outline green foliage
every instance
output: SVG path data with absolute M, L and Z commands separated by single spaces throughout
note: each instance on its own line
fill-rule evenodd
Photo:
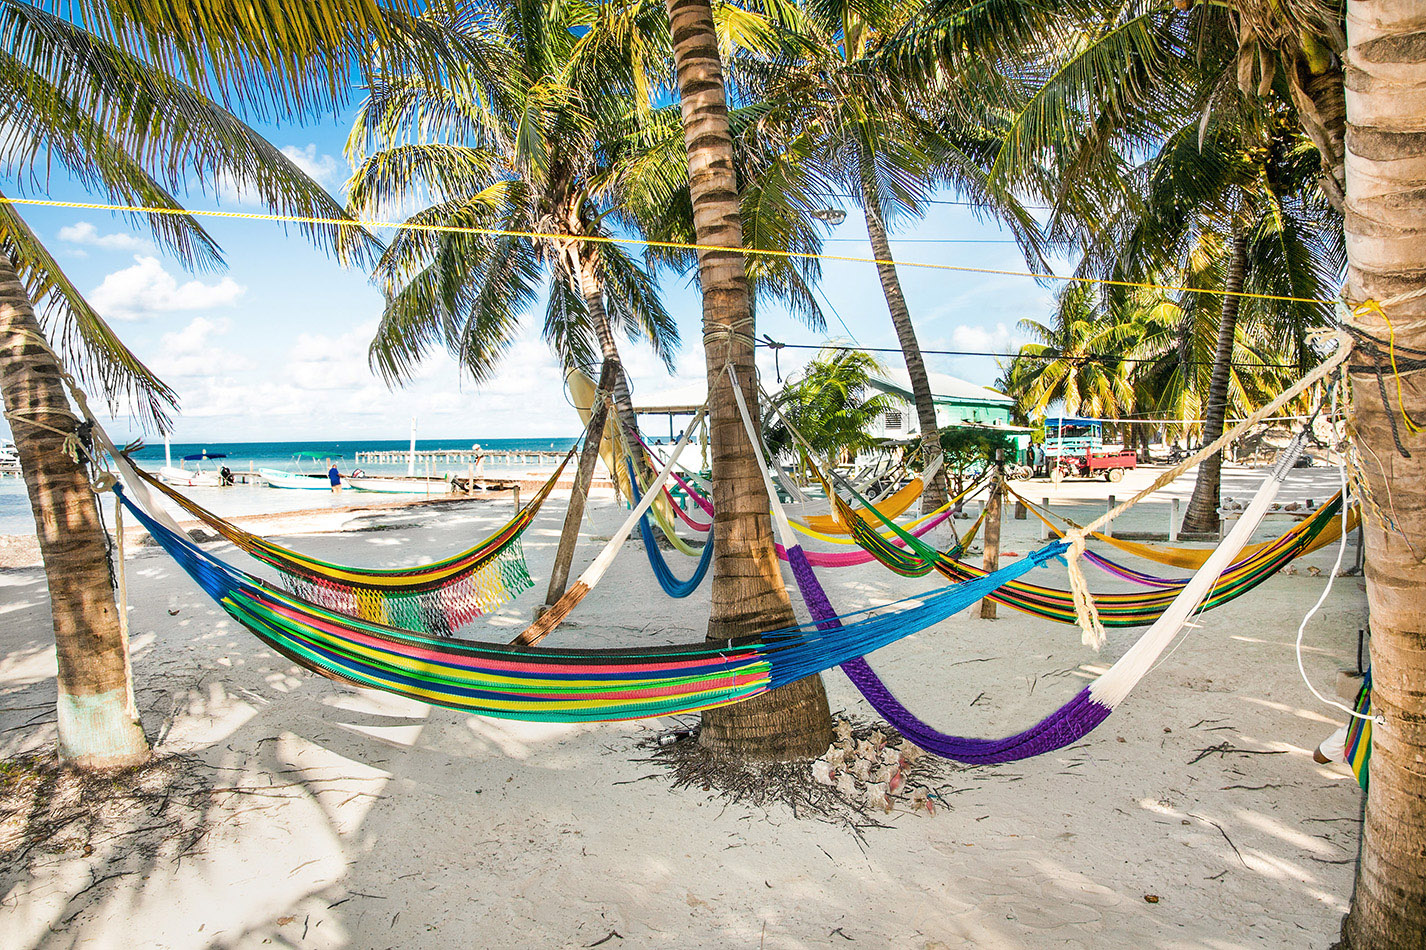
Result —
M 422 21 L 460 37 L 463 47 L 480 51 L 454 65 L 449 82 L 433 83 L 422 73 L 390 69 L 373 84 L 348 140 L 348 153 L 357 167 L 349 185 L 349 206 L 355 214 L 371 214 L 393 206 L 420 204 L 377 263 L 376 276 L 388 303 L 369 351 L 372 364 L 390 383 L 405 379 L 433 347 L 445 347 L 477 381 L 488 380 L 517 335 L 523 315 L 543 296 L 547 301 L 543 333 L 566 367 L 589 367 L 617 332 L 648 343 L 668 366 L 678 343 L 677 329 L 646 266 L 618 245 L 580 240 L 613 237 L 630 188 L 622 151 L 649 112 L 652 83 L 647 68 L 666 56 L 667 22 L 641 6 L 514 3 L 451 15 L 439 7 Z M 601 303 L 604 313 L 591 313 L 587 294 Z M 419 226 L 453 226 L 464 232 L 424 230 Z
M 901 405 L 900 398 L 880 393 L 868 396 L 870 374 L 880 368 L 878 362 L 868 354 L 857 351 L 825 351 L 810 363 L 798 378 L 791 380 L 773 397 L 766 437 L 769 449 L 775 454 L 799 454 L 800 445 L 780 417 L 784 417 L 802 435 L 825 469 L 875 446 L 880 442 L 868 432 L 888 409 Z
M 1017 447 L 1014 439 L 1005 433 L 986 428 L 966 426 L 950 426 L 940 429 L 940 441 L 948 471 L 958 479 L 966 473 L 981 470 L 995 462 L 997 450 L 1002 450 L 1007 465 L 1016 459 Z
M 398 9 L 374 0 L 341 0 L 329 10 L 293 0 L 263 0 L 263 16 L 236 16 L 233 4 L 200 0 L 178 5 L 130 0 L 49 5 L 0 0 L 0 140 L 4 144 L 0 175 L 18 190 L 47 188 L 51 171 L 60 169 L 101 201 L 181 212 L 179 195 L 193 188 L 217 191 L 220 182 L 258 200 L 270 212 L 308 218 L 341 219 L 342 206 L 243 120 L 242 115 L 314 114 L 335 105 L 350 82 L 354 56 L 379 40 L 399 45 L 413 22 Z M 163 427 L 176 396 L 123 343 L 87 302 L 13 206 L 0 206 L 0 243 L 11 256 L 46 329 L 71 368 L 115 402 L 128 402 L 144 422 Z M 162 249 L 190 268 L 219 268 L 224 263 L 217 244 L 196 219 L 183 213 L 127 214 L 135 225 L 147 228 Z M 373 239 L 356 226 L 300 224 L 295 227 L 318 246 L 360 262 L 375 256 Z

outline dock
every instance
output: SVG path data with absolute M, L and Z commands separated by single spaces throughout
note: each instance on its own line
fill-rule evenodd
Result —
M 455 465 L 472 466 L 479 460 L 506 465 L 535 465 L 556 464 L 567 455 L 567 451 L 547 450 L 532 450 L 512 451 L 502 450 L 442 449 L 438 450 L 419 450 L 413 453 L 408 450 L 391 450 L 360 452 L 354 453 L 355 465 L 398 465 L 407 464 L 414 454 L 416 471 L 423 471 L 427 466 L 442 465 Z

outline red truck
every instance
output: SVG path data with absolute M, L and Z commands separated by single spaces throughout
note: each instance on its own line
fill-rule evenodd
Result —
M 1061 456 L 1049 473 L 1051 481 L 1057 484 L 1067 477 L 1092 477 L 1101 472 L 1107 481 L 1114 482 L 1122 481 L 1124 470 L 1136 468 L 1137 456 L 1134 451 L 1126 449 L 1116 453 L 1095 454 L 1091 449 L 1087 449 L 1083 455 L 1073 455 Z

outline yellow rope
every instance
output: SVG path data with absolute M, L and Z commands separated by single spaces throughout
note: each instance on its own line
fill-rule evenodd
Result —
M 1094 278 L 1072 275 L 973 267 L 969 266 L 783 250 L 746 248 L 736 249 L 704 244 L 593 235 L 576 237 L 566 234 L 447 225 L 212 210 L 190 210 L 160 207 L 137 207 L 104 203 L 12 198 L 0 196 L 0 202 L 8 204 L 155 215 L 210 217 L 273 222 L 407 230 L 487 236 L 519 237 L 535 240 L 582 241 L 586 243 L 623 244 L 679 250 L 727 252 L 731 250 L 747 255 L 911 267 L 953 272 L 1030 278 L 1065 282 L 1173 292 L 1181 292 L 1329 306 L 1333 301 L 1311 298 L 1218 289 Z
M 1375 300 L 1368 300 L 1356 308 L 1354 315 L 1358 317 L 1366 313 L 1373 313 L 1381 317 L 1388 331 L 1388 349 L 1389 359 L 1395 381 L 1399 409 L 1408 431 L 1418 435 L 1423 429 L 1411 416 L 1405 407 L 1400 373 L 1397 366 L 1395 351 L 1395 329 L 1383 306 Z

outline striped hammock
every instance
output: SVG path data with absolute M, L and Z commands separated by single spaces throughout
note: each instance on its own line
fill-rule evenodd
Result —
M 532 522 L 571 458 L 572 449 L 547 481 L 515 516 L 490 536 L 472 547 L 438 561 L 409 568 L 368 568 L 339 565 L 311 557 L 253 535 L 214 514 L 142 470 L 129 466 L 126 472 L 155 489 L 245 553 L 275 569 L 288 592 L 339 613 L 409 630 L 448 636 L 472 620 L 504 604 L 532 586 L 520 537 Z
M 872 651 L 948 618 L 1001 584 L 1065 552 L 1067 545 L 1057 541 L 994 574 L 872 611 L 868 609 L 839 617 L 835 629 L 808 624 L 735 640 L 617 650 L 544 649 L 521 645 L 445 639 L 343 614 L 278 589 L 215 558 L 152 517 L 116 486 L 118 497 L 169 555 L 232 617 L 277 652 L 304 667 L 332 679 L 467 712 L 512 719 L 560 722 L 613 721 L 692 712 L 741 701 Z
M 1220 606 L 1254 589 L 1289 562 L 1339 537 L 1341 500 L 1340 492 L 1279 538 L 1258 547 L 1231 564 L 1216 579 L 1203 604 L 1204 609 Z M 833 502 L 858 544 L 890 570 L 908 576 L 921 576 L 933 569 L 954 582 L 984 576 L 985 571 L 940 551 L 911 534 L 872 508 L 854 509 L 834 493 Z M 1091 594 L 1105 627 L 1146 626 L 1155 622 L 1190 579 L 1159 579 L 1140 574 L 1141 578 L 1150 578 L 1157 589 L 1145 592 Z M 1067 590 L 1019 582 L 1008 583 L 988 598 L 1013 609 L 1066 624 L 1077 623 L 1072 594 Z M 862 515 L 868 509 L 905 545 L 905 550 L 892 544 L 876 532 Z M 1137 572 L 1115 565 L 1122 575 Z M 1097 563 L 1114 563 L 1097 555 Z
M 1344 746 L 1347 761 L 1363 790 L 1367 789 L 1369 782 L 1369 766 L 1372 742 L 1372 719 L 1359 717 L 1371 717 L 1371 672 L 1369 668 L 1365 673 L 1353 709 L 1360 716 L 1353 716 L 1348 725 Z
M 1100 542 L 1116 548 L 1128 554 L 1158 563 L 1193 570 L 1199 569 L 1211 550 L 1146 544 L 1122 539 L 1092 531 L 1090 536 Z M 1051 520 L 1053 514 L 1025 497 L 1007 485 L 1008 493 L 1021 503 L 1045 525 L 1047 529 L 1057 537 L 1064 537 L 1064 530 Z M 1336 541 L 1341 533 L 1329 530 L 1313 540 L 1310 547 L 1301 553 L 1306 553 Z M 1115 574 L 1124 569 L 1106 558 L 1086 552 L 1086 557 Z M 1244 554 L 1251 554 L 1273 545 L 1273 540 L 1244 546 Z M 1354 507 L 1349 513 L 1348 531 L 1357 526 L 1359 513 Z M 1136 577 L 1125 574 L 1125 578 L 1142 584 L 1144 575 Z M 1081 527 L 1072 521 L 1061 517 L 1061 521 L 1073 527 Z

